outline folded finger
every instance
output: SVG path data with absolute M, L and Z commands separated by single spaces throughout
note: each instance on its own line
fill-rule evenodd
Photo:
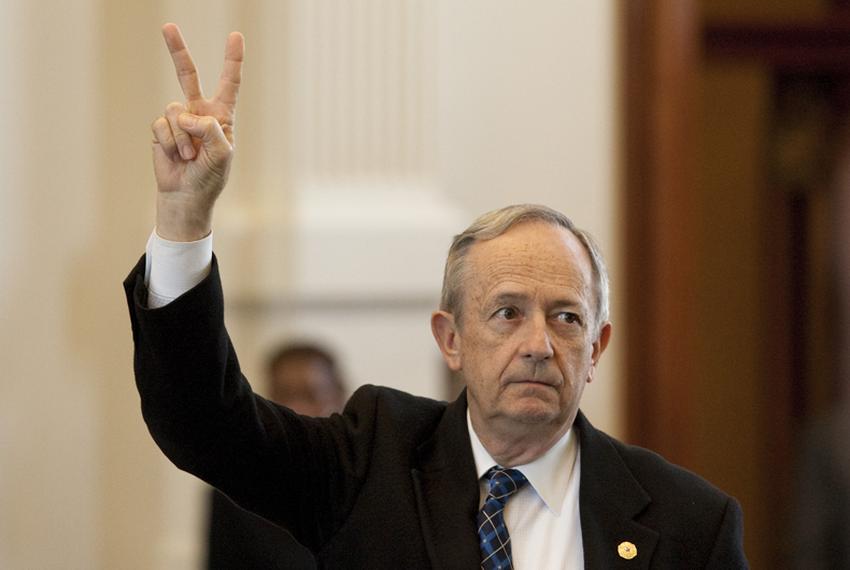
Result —
M 180 125 L 194 137 L 200 140 L 207 155 L 219 166 L 226 163 L 233 152 L 233 147 L 225 135 L 221 125 L 216 119 L 210 116 L 199 116 L 188 113 L 184 113 L 179 116 Z
M 196 67 L 178 25 L 170 23 L 163 26 L 162 32 L 174 64 L 179 83 L 187 101 L 197 100 L 203 97 L 200 81 Z
M 188 133 L 179 125 L 178 118 L 182 113 L 186 112 L 186 108 L 181 104 L 176 102 L 172 102 L 166 108 L 165 118 L 167 119 L 171 132 L 180 155 L 185 160 L 192 160 L 195 156 L 195 148 L 190 134 Z
M 215 97 L 219 100 L 233 107 L 235 106 L 241 82 L 241 73 L 244 54 L 244 38 L 240 32 L 233 32 L 227 37 L 224 62 L 217 91 Z
M 161 116 L 152 123 L 151 128 L 154 138 L 154 143 L 159 145 L 162 150 L 169 159 L 173 161 L 180 159 L 180 154 L 176 142 L 174 138 L 168 120 L 163 116 Z

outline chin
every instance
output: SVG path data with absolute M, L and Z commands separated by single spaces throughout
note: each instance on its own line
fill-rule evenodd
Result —
M 512 404 L 508 415 L 518 423 L 535 425 L 551 423 L 556 420 L 562 415 L 560 409 L 548 402 L 542 401 L 536 398 L 525 398 Z

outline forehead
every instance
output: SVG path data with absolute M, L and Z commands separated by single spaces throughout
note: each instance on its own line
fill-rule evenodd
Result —
M 468 253 L 469 273 L 470 277 L 467 284 L 474 289 L 468 292 L 477 297 L 485 297 L 504 288 L 519 287 L 546 288 L 556 292 L 570 293 L 584 297 L 588 296 L 592 287 L 592 266 L 589 255 L 580 240 L 570 231 L 562 227 L 539 221 L 519 223 L 497 238 L 473 243 Z

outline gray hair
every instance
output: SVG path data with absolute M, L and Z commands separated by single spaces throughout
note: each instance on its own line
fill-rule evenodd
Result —
M 600 333 L 602 325 L 609 320 L 609 280 L 606 265 L 601 251 L 589 233 L 576 227 L 569 218 L 557 211 L 545 206 L 530 204 L 510 205 L 484 214 L 479 217 L 463 232 L 455 236 L 449 250 L 445 266 L 440 309 L 460 316 L 461 311 L 462 297 L 461 287 L 469 267 L 464 261 L 471 245 L 477 241 L 483 241 L 493 239 L 505 233 L 512 227 L 523 222 L 540 221 L 567 229 L 580 241 L 589 255 L 592 265 L 596 306 L 594 328 L 596 336 Z

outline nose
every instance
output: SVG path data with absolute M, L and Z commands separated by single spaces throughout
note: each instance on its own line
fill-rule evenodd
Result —
M 550 336 L 545 317 L 541 316 L 527 321 L 525 334 L 521 348 L 521 353 L 523 357 L 536 362 L 547 360 L 553 356 L 553 349 Z

